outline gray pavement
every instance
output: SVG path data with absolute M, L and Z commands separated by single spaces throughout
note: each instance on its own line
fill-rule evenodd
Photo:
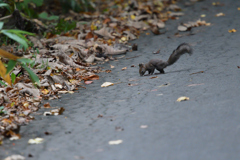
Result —
M 184 7 L 185 15 L 178 20 L 169 20 L 166 25 L 168 31 L 165 35 L 156 36 L 143 34 L 136 42 L 140 49 L 135 52 L 129 52 L 121 61 L 111 61 L 103 65 L 106 69 L 110 69 L 110 64 L 116 67 L 109 73 L 100 73 L 100 79 L 87 86 L 86 90 L 80 89 L 78 93 L 65 95 L 59 100 L 50 101 L 51 106 L 58 106 L 66 109 L 63 116 L 45 117 L 41 115 L 34 115 L 36 120 L 21 128 L 22 139 L 15 141 L 4 140 L 4 145 L 0 147 L 0 160 L 12 154 L 21 154 L 28 159 L 41 160 L 72 160 L 76 159 L 95 160 L 222 160 L 236 160 L 240 158 L 240 69 L 236 67 L 240 65 L 240 19 L 240 13 L 237 9 L 240 5 L 240 0 L 217 0 L 225 6 L 212 6 L 213 0 L 205 0 L 188 7 Z M 166 60 L 175 48 L 182 42 L 190 43 L 194 50 L 193 56 L 183 55 L 177 63 L 165 69 L 166 74 L 156 75 L 159 77 L 151 80 L 149 76 L 140 77 L 138 71 L 138 64 L 147 61 L 152 58 L 159 58 Z M 207 15 L 203 19 L 212 24 L 212 26 L 192 28 L 193 35 L 186 35 L 190 32 L 180 33 L 183 37 L 176 37 L 177 27 L 180 22 L 195 21 L 203 14 Z M 28 138 L 44 137 L 44 143 L 36 145 L 27 145 Z M 123 82 L 107 88 L 99 87 L 106 81 L 117 83 Z M 175 102 L 179 96 L 187 96 L 191 100 L 182 102 Z M 108 142 L 113 140 L 123 140 L 121 144 L 109 146 Z M 219 17 L 214 17 L 218 12 L 222 12 L 227 16 Z M 156 49 L 161 49 L 160 54 L 151 54 Z M 228 29 L 237 29 L 237 33 L 229 33 Z M 46 131 L 51 132 L 53 135 L 44 135 Z M 126 59 L 140 54 L 141 57 Z M 170 85 L 163 87 L 158 87 L 166 83 Z M 127 85 L 130 84 L 140 84 L 132 87 Z M 128 67 L 124 72 L 120 69 L 124 67 Z M 147 125 L 147 128 L 141 128 L 142 125 Z M 205 71 L 202 73 L 192 74 L 200 71 Z M 195 86 L 187 86 L 193 84 L 200 84 Z M 132 63 L 137 67 L 131 68 Z M 43 113 L 42 109 L 37 113 Z M 34 157 L 29 158 L 29 154 Z

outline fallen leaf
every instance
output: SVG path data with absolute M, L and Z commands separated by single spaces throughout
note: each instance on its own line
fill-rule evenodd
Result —
M 41 92 L 46 95 L 47 94 L 50 92 L 46 89 L 43 89 Z
M 232 29 L 228 30 L 229 33 L 234 33 L 238 30 Z
M 153 51 L 153 54 L 159 54 L 160 53 L 160 49 L 156 51 Z
M 105 70 L 106 73 L 111 73 L 111 70 Z
M 110 82 L 105 82 L 100 86 L 102 87 L 106 87 L 114 85 L 114 83 Z
M 217 14 L 216 13 L 216 17 L 225 16 L 225 14 L 221 12 Z
M 127 68 L 128 67 L 123 67 L 122 70 L 126 70 Z
M 48 103 L 47 103 L 43 105 L 45 109 L 46 108 L 51 108 L 50 104 Z
M 135 20 L 136 16 L 132 15 L 131 14 L 131 19 L 134 20 Z
M 188 85 L 189 87 L 192 86 L 204 85 L 204 83 L 200 83 L 202 84 L 192 84 Z
M 99 80 L 99 76 L 97 75 L 93 75 L 83 78 L 84 81 L 91 80 Z
M 189 29 L 187 27 L 180 25 L 182 26 L 178 26 L 178 31 L 183 31 L 181 32 L 186 31 Z
M 83 83 L 88 84 L 90 84 L 94 82 L 92 81 L 86 81 Z
M 62 89 L 64 87 L 60 84 L 55 83 L 55 85 L 57 88 Z
M 154 79 L 159 77 L 155 76 L 154 77 L 150 77 L 150 79 Z
M 3 160 L 26 160 L 24 159 L 26 158 L 21 155 L 12 155 L 7 157 Z
M 207 16 L 204 14 L 201 15 L 202 18 Z
M 111 145 L 117 145 L 122 143 L 124 141 L 122 140 L 113 140 L 115 141 L 110 141 L 108 142 L 110 146 Z
M 111 34 L 106 27 L 104 27 L 101 29 L 93 32 L 101 36 L 106 37 L 112 39 L 116 38 L 115 37 L 111 35 Z
M 179 97 L 177 100 L 178 102 L 185 101 L 189 100 L 189 97 L 181 96 L 183 97 Z
M 72 94 L 75 92 L 73 91 L 58 91 L 58 93 L 63 94 L 69 93 Z
M 36 137 L 38 138 L 33 139 L 29 139 L 28 144 L 38 144 L 42 143 L 44 139 L 42 138 Z
M 116 68 L 112 65 L 110 65 L 110 68 Z
M 147 125 L 141 125 L 140 128 L 144 129 L 148 127 Z

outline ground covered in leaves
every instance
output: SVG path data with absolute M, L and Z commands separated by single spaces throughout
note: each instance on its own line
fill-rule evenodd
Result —
M 28 124 L 34 118 L 31 114 L 39 109 L 42 99 L 49 100 L 59 98 L 65 93 L 73 93 L 80 88 L 86 88 L 86 85 L 93 83 L 93 80 L 99 79 L 97 73 L 102 72 L 111 73 L 111 70 L 105 70 L 98 66 L 104 62 L 121 59 L 122 56 L 118 57 L 114 55 L 124 54 L 138 49 L 137 44 L 132 44 L 131 40 L 138 38 L 143 31 L 150 30 L 156 35 L 164 34 L 167 30 L 165 27 L 165 22 L 170 19 L 176 19 L 184 14 L 175 1 L 160 1 L 156 0 L 150 1 L 126 1 L 117 0 L 107 5 L 116 7 L 108 7 L 109 9 L 103 13 L 96 12 L 94 13 L 76 13 L 71 11 L 66 15 L 64 19 L 69 20 L 73 19 L 78 21 L 75 29 L 68 32 L 57 35 L 47 31 L 45 38 L 39 38 L 43 36 L 30 36 L 26 37 L 35 45 L 26 51 L 17 48 L 17 44 L 9 46 L 2 45 L 1 49 L 16 55 L 31 59 L 34 63 L 28 64 L 33 72 L 37 74 L 40 79 L 40 85 L 33 84 L 27 72 L 20 66 L 16 66 L 12 72 L 16 75 L 12 86 L 5 86 L 2 84 L 0 89 L 1 91 L 0 102 L 2 107 L 0 109 L 0 144 L 4 137 L 10 137 L 11 140 L 15 140 L 21 137 L 19 134 L 20 126 Z M 204 25 L 209 26 L 211 24 L 204 21 L 199 20 L 195 22 L 185 22 L 178 27 L 178 31 L 189 31 L 193 27 Z M 64 108 L 58 108 L 44 113 L 43 116 L 60 115 L 64 110 Z M 49 109 L 51 106 L 47 103 L 42 106 Z M 191 1 L 183 5 L 190 5 L 196 1 Z M 7 63 L 8 59 L 2 58 L 3 63 Z

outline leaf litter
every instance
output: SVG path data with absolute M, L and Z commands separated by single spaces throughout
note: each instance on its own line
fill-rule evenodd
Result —
M 99 79 L 98 73 L 103 72 L 110 73 L 111 69 L 103 71 L 98 65 L 112 60 L 118 60 L 112 56 L 138 50 L 138 44 L 129 44 L 130 41 L 138 38 L 143 31 L 150 30 L 156 35 L 163 34 L 160 30 L 165 27 L 165 22 L 170 19 L 175 19 L 183 15 L 181 8 L 175 4 L 171 4 L 171 2 L 154 0 L 147 2 L 143 1 L 139 2 L 132 0 L 125 2 L 118 0 L 110 3 L 117 7 L 111 7 L 104 3 L 98 8 L 105 8 L 105 14 L 100 14 L 99 12 L 87 13 L 77 13 L 70 11 L 71 19 L 77 20 L 76 28 L 69 32 L 56 35 L 52 33 L 47 33 L 45 38 L 39 38 L 32 36 L 26 37 L 34 43 L 34 47 L 30 47 L 25 51 L 14 46 L 1 46 L 1 53 L 9 52 L 16 55 L 21 52 L 23 58 L 32 58 L 31 69 L 39 77 L 40 81 L 39 86 L 31 82 L 29 74 L 20 66 L 16 66 L 12 71 L 16 76 L 15 81 L 11 83 L 10 77 L 6 77 L 4 69 L 2 74 L 3 81 L 13 85 L 6 85 L 1 84 L 0 103 L 4 108 L 0 110 L 0 145 L 2 142 L 3 137 L 16 137 L 19 131 L 21 125 L 26 125 L 35 118 L 30 114 L 39 110 L 42 99 L 49 100 L 61 98 L 60 94 L 72 93 L 90 84 Z M 202 25 L 207 26 L 211 24 L 199 20 L 196 22 L 190 22 L 181 25 L 186 27 L 180 30 L 185 30 Z M 43 115 L 60 115 L 64 110 L 63 106 L 45 113 Z M 110 82 L 105 82 L 100 87 L 107 87 L 115 84 Z M 2 62 L 7 64 L 8 60 L 3 54 Z M 108 142 L 114 144 L 123 143 L 120 139 L 119 141 Z M 52 107 L 45 103 L 46 108 Z M 64 18 L 69 20 L 69 16 Z M 131 84 L 128 86 L 133 86 L 136 84 Z M 20 57 L 15 56 L 16 59 Z

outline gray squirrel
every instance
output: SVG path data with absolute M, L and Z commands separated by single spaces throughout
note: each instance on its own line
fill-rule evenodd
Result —
M 191 56 L 193 51 L 191 46 L 187 43 L 182 43 L 176 48 L 170 56 L 168 60 L 166 61 L 164 61 L 160 59 L 152 59 L 147 63 L 146 64 L 140 63 L 139 66 L 139 72 L 140 76 L 142 76 L 144 75 L 147 70 L 151 76 L 153 74 L 155 69 L 157 69 L 161 73 L 165 73 L 163 69 L 175 63 L 180 57 L 182 55 L 186 53 L 190 54 Z

